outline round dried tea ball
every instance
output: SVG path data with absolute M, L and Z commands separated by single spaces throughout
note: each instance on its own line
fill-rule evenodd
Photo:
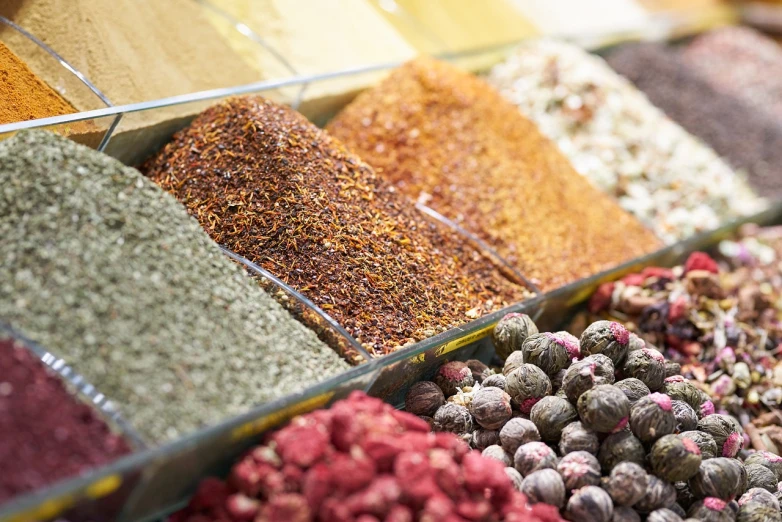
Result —
M 640 465 L 630 462 L 621 462 L 612 469 L 610 475 L 602 479 L 603 488 L 609 493 L 615 505 L 630 506 L 639 501 L 646 493 L 648 482 L 648 474 Z
M 567 400 L 563 398 L 554 396 L 546 396 L 533 406 L 530 412 L 530 419 L 537 427 L 542 439 L 547 442 L 556 442 L 560 439 L 563 428 L 570 423 L 578 419 L 578 414 L 575 407 Z
M 681 516 L 671 509 L 663 508 L 664 509 L 659 509 L 652 512 L 647 516 L 646 522 L 682 522 Z
M 570 362 L 570 357 L 565 343 L 567 342 L 565 338 L 561 336 L 557 337 L 557 334 L 547 332 L 532 335 L 527 338 L 521 347 L 525 362 L 539 367 L 548 375 L 553 375 L 568 366 Z
M 748 502 L 759 502 L 773 507 L 776 509 L 780 509 L 780 504 L 774 493 L 762 488 L 751 488 L 741 496 L 738 502 L 739 507 Z
M 616 506 L 615 504 L 613 511 L 611 522 L 641 522 L 641 517 L 635 510 L 630 507 L 624 506 Z
M 562 388 L 571 402 L 575 403 L 582 393 L 598 385 L 614 383 L 614 366 L 609 358 L 601 354 L 596 354 L 575 362 L 568 368 L 562 383 Z
M 466 407 L 451 403 L 446 403 L 435 412 L 433 426 L 433 430 L 437 432 L 449 432 L 457 434 L 471 434 L 473 427 L 472 415 Z
M 758 451 L 749 455 L 744 461 L 745 466 L 752 464 L 759 464 L 765 466 L 775 473 L 778 481 L 782 479 L 782 457 L 779 456 L 768 451 Z
M 622 371 L 625 376 L 636 378 L 648 386 L 650 390 L 655 391 L 661 388 L 664 382 L 665 376 L 665 360 L 663 356 L 659 351 L 648 348 L 634 351 L 628 354 L 622 367 Z
M 565 513 L 565 517 L 569 520 L 576 521 L 610 522 L 613 514 L 613 503 L 609 495 L 602 488 L 595 486 L 586 486 L 578 490 L 574 491 L 567 503 Z
M 744 466 L 747 474 L 747 484 L 748 488 L 761 488 L 773 493 L 777 491 L 777 480 L 775 474 L 771 470 L 760 464 L 750 464 Z
M 680 435 L 691 440 L 697 444 L 701 452 L 701 456 L 702 460 L 713 458 L 719 456 L 717 445 L 712 436 L 707 433 L 700 431 L 694 430 L 692 431 L 686 431 L 681 433 Z
M 520 350 L 525 340 L 530 336 L 538 333 L 538 328 L 528 315 L 521 313 L 509 313 L 500 320 L 492 331 L 492 339 L 497 355 L 503 359 L 505 359 L 513 352 Z
M 557 470 L 562 477 L 565 485 L 566 491 L 571 491 L 589 485 L 599 485 L 601 477 L 601 467 L 596 457 L 591 454 L 584 451 L 576 451 L 568 454 L 562 457 L 557 466 Z
M 550 377 L 552 384 L 553 389 L 557 391 L 557 392 L 562 391 L 561 397 L 562 395 L 565 399 L 566 397 L 563 390 L 561 390 L 562 384 L 565 376 L 567 372 L 567 369 L 563 369 L 551 376 Z
M 633 462 L 643 467 L 646 455 L 643 445 L 640 440 L 627 430 L 624 430 L 617 433 L 609 435 L 602 443 L 598 452 L 598 459 L 604 472 L 609 472 L 617 465 L 622 462 Z
M 631 377 L 615 382 L 614 386 L 618 388 L 623 392 L 630 402 L 631 406 L 634 404 L 640 399 L 649 395 L 651 391 L 648 386 L 638 379 Z
M 506 392 L 498 388 L 492 387 L 481 387 L 474 395 L 470 406 L 470 410 L 475 420 L 481 427 L 491 430 L 500 428 L 512 417 L 512 411 L 510 397 Z
M 586 427 L 601 433 L 610 433 L 623 429 L 627 424 L 631 409 L 630 402 L 622 391 L 614 386 L 606 384 L 597 386 L 583 393 L 579 398 L 577 402 L 578 413 L 582 423 Z
M 667 378 L 672 376 L 681 374 L 681 364 L 677 362 L 666 360 L 665 365 L 665 377 Z
M 551 505 L 561 509 L 564 504 L 566 492 L 564 483 L 559 473 L 552 469 L 543 469 L 531 473 L 523 479 L 520 491 L 526 495 L 530 504 L 543 503 Z
M 698 417 L 694 409 L 684 401 L 672 400 L 672 410 L 677 421 L 676 430 L 679 433 L 689 431 L 696 430 L 698 421 Z
M 715 497 L 727 501 L 732 499 L 739 494 L 742 488 L 743 474 L 743 465 L 735 459 L 722 457 L 716 457 L 701 462 L 698 472 L 688 482 L 692 494 L 697 498 Z
M 525 477 L 535 471 L 543 469 L 555 469 L 558 462 L 557 456 L 553 450 L 543 442 L 529 442 L 519 447 L 514 455 L 514 467 Z
M 719 522 L 731 522 L 735 520 L 735 515 L 728 503 L 721 499 L 713 497 L 708 497 L 693 503 L 688 512 L 688 516 L 699 520 Z
M 744 441 L 740 426 L 737 422 L 727 415 L 714 414 L 702 418 L 698 423 L 697 429 L 712 436 L 717 444 L 718 454 L 724 457 L 735 457 L 743 446 Z
M 485 387 L 494 387 L 499 388 L 505 391 L 506 380 L 504 374 L 493 374 L 488 376 L 483 380 L 482 385 Z
M 514 370 L 518 368 L 524 364 L 524 355 L 522 351 L 518 351 L 510 354 L 505 361 L 502 372 L 505 377 Z
M 620 323 L 604 320 L 592 323 L 581 335 L 580 342 L 581 352 L 585 355 L 603 354 L 611 359 L 612 363 L 616 366 L 622 363 L 628 351 L 630 336 L 630 332 Z
M 738 514 L 736 518 L 736 522 L 782 522 L 782 514 L 779 510 L 759 502 L 748 502 L 740 507 Z
M 410 413 L 421 416 L 433 416 L 437 409 L 444 404 L 445 398 L 441 389 L 434 382 L 428 381 L 421 381 L 412 385 L 405 399 L 405 409 Z
M 636 334 L 630 331 L 629 336 L 628 349 L 628 353 L 642 349 L 646 347 L 646 342 L 640 337 Z
M 701 407 L 710 399 L 704 393 L 688 380 L 679 375 L 676 375 L 665 379 L 660 392 L 666 394 L 673 400 L 680 400 L 685 402 L 691 406 L 701 417 Z
M 476 383 L 482 383 L 485 378 L 486 377 L 493 374 L 493 371 L 485 364 L 481 361 L 476 359 L 470 359 L 465 363 L 471 371 L 473 378 Z
M 696 443 L 688 438 L 677 435 L 666 435 L 657 440 L 651 448 L 649 459 L 653 473 L 664 480 L 671 482 L 686 481 L 697 473 L 701 462 L 700 450 Z
M 474 381 L 471 370 L 464 362 L 457 361 L 454 361 L 443 364 L 439 369 L 434 379 L 435 384 L 440 387 L 446 397 L 456 394 L 459 389 L 465 387 L 474 385 Z
M 499 445 L 492 445 L 485 448 L 482 452 L 482 456 L 496 460 L 500 461 L 507 467 L 513 465 L 513 461 L 511 456 Z
M 481 451 L 490 446 L 500 444 L 499 430 L 495 430 L 477 429 L 472 433 L 470 445 L 474 448 Z
M 633 507 L 641 513 L 650 513 L 658 509 L 671 508 L 676 502 L 676 490 L 672 484 L 661 479 L 653 475 L 648 475 L 648 483 L 646 493 Z
M 541 437 L 537 427 L 532 421 L 524 418 L 517 417 L 509 420 L 500 430 L 500 444 L 508 454 L 513 455 L 520 446 L 530 442 L 540 441 Z
M 676 426 L 676 419 L 672 409 L 671 399 L 666 395 L 659 393 L 653 393 L 639 400 L 631 407 L 629 423 L 633 434 L 644 443 L 651 443 L 665 435 L 674 433 Z
M 513 485 L 514 489 L 521 491 L 521 487 L 523 480 L 522 476 L 515 468 L 511 467 L 506 467 L 505 472 L 508 477 Z
M 569 424 L 563 428 L 559 444 L 559 449 L 562 455 L 577 451 L 584 451 L 596 455 L 600 446 L 597 433 L 584 427 L 580 421 L 576 421 Z
M 552 390 L 551 383 L 545 372 L 536 366 L 529 364 L 523 364 L 506 376 L 506 391 L 518 406 L 520 411 L 525 414 L 529 414 L 533 406 L 543 397 L 551 394 Z

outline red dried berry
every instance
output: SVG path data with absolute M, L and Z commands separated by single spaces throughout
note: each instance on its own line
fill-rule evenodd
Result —
M 260 501 L 251 498 L 241 493 L 237 493 L 228 497 L 225 504 L 228 512 L 235 521 L 242 522 L 254 520 L 260 509 L 261 505 Z
M 331 485 L 331 474 L 327 465 L 323 463 L 321 463 L 307 471 L 302 483 L 302 491 L 312 512 L 318 512 L 323 502 L 330 494 L 332 490 Z
M 263 505 L 259 514 L 254 522 L 309 522 L 311 519 L 311 513 L 305 498 L 301 495 L 297 494 L 280 494 L 270 499 Z
M 329 445 L 329 434 L 325 427 L 319 424 L 310 425 L 290 426 L 278 432 L 275 438 L 277 445 L 277 450 L 283 461 L 303 467 L 311 466 L 324 456 Z
M 329 470 L 331 474 L 331 483 L 338 492 L 344 494 L 350 494 L 366 486 L 374 477 L 376 473 L 374 462 L 362 453 L 356 456 L 343 454 L 338 454 L 334 456 L 329 464 Z
M 644 283 L 646 278 L 643 274 L 639 273 L 631 274 L 625 276 L 620 280 L 627 286 L 635 286 L 642 287 Z
M 371 514 L 381 517 L 387 514 L 391 513 L 393 506 L 399 501 L 402 494 L 402 489 L 396 479 L 390 476 L 380 476 L 367 485 L 366 489 L 356 493 L 345 500 L 349 510 L 352 514 Z
M 394 505 L 391 509 L 383 522 L 414 522 L 414 513 L 411 509 L 406 506 L 400 505 Z
M 650 278 L 654 277 L 660 279 L 667 279 L 672 280 L 674 279 L 674 275 L 672 270 L 668 268 L 652 266 L 653 267 L 647 267 L 642 270 L 641 273 L 645 278 Z
M 263 468 L 257 464 L 252 457 L 246 457 L 232 468 L 231 473 L 228 480 L 232 487 L 241 492 L 251 497 L 257 496 L 261 489 L 262 474 L 258 471 Z M 199 497 L 200 489 L 199 487 L 199 492 L 194 499 Z M 201 487 L 205 487 L 203 482 Z
M 684 271 L 685 274 L 691 271 L 698 270 L 702 270 L 717 274 L 718 274 L 719 270 L 717 262 L 704 252 L 693 252 L 688 258 L 685 264 Z

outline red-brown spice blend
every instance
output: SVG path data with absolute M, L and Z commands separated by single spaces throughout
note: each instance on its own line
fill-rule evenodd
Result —
M 451 229 L 434 224 L 417 211 L 410 200 L 379 179 L 374 170 L 339 142 L 294 111 L 255 96 L 231 99 L 208 109 L 141 169 L 152 179 L 182 202 L 217 242 L 269 270 L 316 303 L 375 354 L 383 354 L 412 341 L 418 341 L 529 296 L 527 289 L 506 279 L 491 262 Z
M 504 258 L 544 290 L 550 290 L 658 249 L 662 245 L 655 235 L 577 173 L 555 145 L 483 80 L 430 58 L 419 58 L 400 67 L 378 86 L 363 93 L 330 123 L 326 128 L 364 158 L 384 177 L 409 196 L 425 200 L 427 204 L 484 240 Z

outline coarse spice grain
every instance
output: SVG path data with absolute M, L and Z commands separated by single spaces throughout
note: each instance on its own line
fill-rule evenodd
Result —
M 38 489 L 64 478 L 80 474 L 109 462 L 132 451 L 123 437 L 111 432 L 108 426 L 89 405 L 82 403 L 70 392 L 59 378 L 48 371 L 35 355 L 20 342 L 10 338 L 0 340 L 0 430 L 3 442 L 0 449 L 0 504 L 17 495 Z
M 4 246 L 0 259 L 0 273 L 12 275 L 0 281 L 0 315 L 14 328 L 62 358 L 118 405 L 125 419 L 150 441 L 169 440 L 316 382 L 347 369 L 348 365 L 266 294 L 215 245 L 181 205 L 136 171 L 102 154 L 44 131 L 19 134 L 0 144 L 0 235 Z
M 413 203 L 381 180 L 375 171 L 338 141 L 294 111 L 256 96 L 230 99 L 205 111 L 157 155 L 145 164 L 142 171 L 181 201 L 217 242 L 268 269 L 316 303 L 376 355 L 387 353 L 402 345 L 426 338 L 531 295 L 526 289 L 507 280 L 495 266 L 451 229 L 437 225 L 413 208 Z
M 517 270 L 547 291 L 656 249 L 661 245 L 654 235 L 575 172 L 567 160 L 536 127 L 482 80 L 445 63 L 421 57 L 400 67 L 376 87 L 363 93 L 332 120 L 326 129 L 361 155 L 400 190 L 426 204 L 479 237 Z
M 509 59 L 492 70 L 489 80 L 503 95 L 540 126 L 541 131 L 554 140 L 578 170 L 598 188 L 616 197 L 623 208 L 635 215 L 668 244 L 686 238 L 698 232 L 716 228 L 728 220 L 763 210 L 766 204 L 749 189 L 743 178 L 739 176 L 710 149 L 668 118 L 628 81 L 616 73 L 601 59 L 573 45 L 551 40 L 535 40 L 521 45 Z

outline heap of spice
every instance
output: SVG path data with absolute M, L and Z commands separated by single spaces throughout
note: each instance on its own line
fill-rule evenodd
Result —
M 530 319 L 522 323 L 515 318 L 496 328 L 517 329 L 516 336 L 499 336 L 502 351 L 510 352 L 499 374 L 488 368 L 474 375 L 468 369 L 479 367 L 479 361 L 449 362 L 440 367 L 433 381 L 414 384 L 406 398 L 406 408 L 431 424 L 435 433 L 451 432 L 506 467 L 506 472 L 531 503 L 546 503 L 557 507 L 567 519 L 601 522 L 632 520 L 673 521 L 688 516 L 701 519 L 706 509 L 733 515 L 729 518 L 704 518 L 708 520 L 733 520 L 746 491 L 745 503 L 770 502 L 782 483 L 782 459 L 770 453 L 743 450 L 745 435 L 737 419 L 725 413 L 715 413 L 707 396 L 689 380 L 678 374 L 659 381 L 653 375 L 657 366 L 666 367 L 666 360 L 659 351 L 644 347 L 619 322 L 599 321 L 589 326 L 580 337 L 566 340 L 581 346 L 560 370 L 539 362 L 548 358 L 531 358 L 528 344 L 540 348 L 539 334 L 529 334 Z M 555 341 L 541 350 L 554 353 L 562 346 Z M 682 412 L 691 412 L 693 424 L 688 426 Z M 565 340 L 563 332 L 542 334 Z M 640 352 L 647 357 L 631 362 L 633 355 Z M 645 393 L 628 393 L 645 386 Z M 512 339 L 512 346 L 501 339 Z M 522 354 L 521 364 L 515 354 Z
M 421 340 L 530 295 L 525 288 L 506 279 L 493 263 L 451 229 L 434 224 L 413 207 L 413 203 L 381 180 L 373 169 L 338 141 L 294 111 L 257 96 L 230 99 L 205 111 L 142 169 L 156 183 L 182 201 L 215 241 L 271 271 L 316 303 L 373 353 L 381 355 L 405 344 Z
M 546 291 L 595 273 L 658 248 L 660 244 L 653 234 L 575 172 L 569 162 L 536 127 L 482 80 L 445 63 L 421 57 L 400 67 L 384 82 L 362 94 L 331 121 L 328 130 L 360 154 L 399 190 L 427 205 L 484 241 L 511 265 Z
M 751 191 L 743 178 L 739 176 L 710 149 L 668 118 L 628 81 L 616 73 L 600 58 L 572 45 L 551 40 L 537 40 L 522 44 L 509 59 L 492 70 L 489 80 L 503 95 L 540 126 L 542 132 L 554 140 L 580 173 L 587 177 L 595 186 L 618 199 L 622 207 L 637 217 L 668 244 L 687 238 L 698 232 L 714 229 L 730 219 L 758 212 L 764 208 L 763 202 Z
M 57 376 L 51 373 L 23 343 L 5 336 L 0 342 L 0 430 L 2 441 L 0 450 L 0 505 L 17 495 L 36 490 L 62 479 L 84 473 L 90 469 L 110 462 L 131 451 L 129 445 L 121 436 L 114 433 L 92 408 L 75 397 Z
M 633 82 L 653 103 L 684 128 L 707 143 L 735 168 L 747 172 L 749 183 L 758 193 L 773 199 L 782 198 L 782 122 L 777 118 L 755 108 L 740 99 L 721 92 L 685 64 L 677 53 L 660 43 L 626 44 L 607 56 L 609 65 Z
M 0 273 L 8 275 L 0 280 L 0 315 L 9 325 L 64 360 L 117 405 L 124 418 L 151 442 L 171 439 L 286 394 L 346 370 L 349 366 L 254 283 L 240 267 L 231 262 L 179 203 L 140 174 L 109 157 L 50 133 L 38 131 L 18 134 L 0 144 L 0 206 L 3 210 L 0 231 L 4 247 L 0 256 Z
M 500 463 L 482 456 L 450 433 L 429 433 L 429 425 L 411 414 L 399 411 L 377 399 L 368 397 L 361 392 L 356 392 L 328 408 L 294 418 L 288 426 L 267 435 L 263 444 L 250 450 L 234 465 L 226 481 L 210 478 L 203 481 L 187 507 L 170 518 L 170 522 L 246 521 L 267 522 L 369 522 L 458 521 L 558 522 L 562 520 L 551 506 L 529 504 L 521 493 L 516 491 Z

